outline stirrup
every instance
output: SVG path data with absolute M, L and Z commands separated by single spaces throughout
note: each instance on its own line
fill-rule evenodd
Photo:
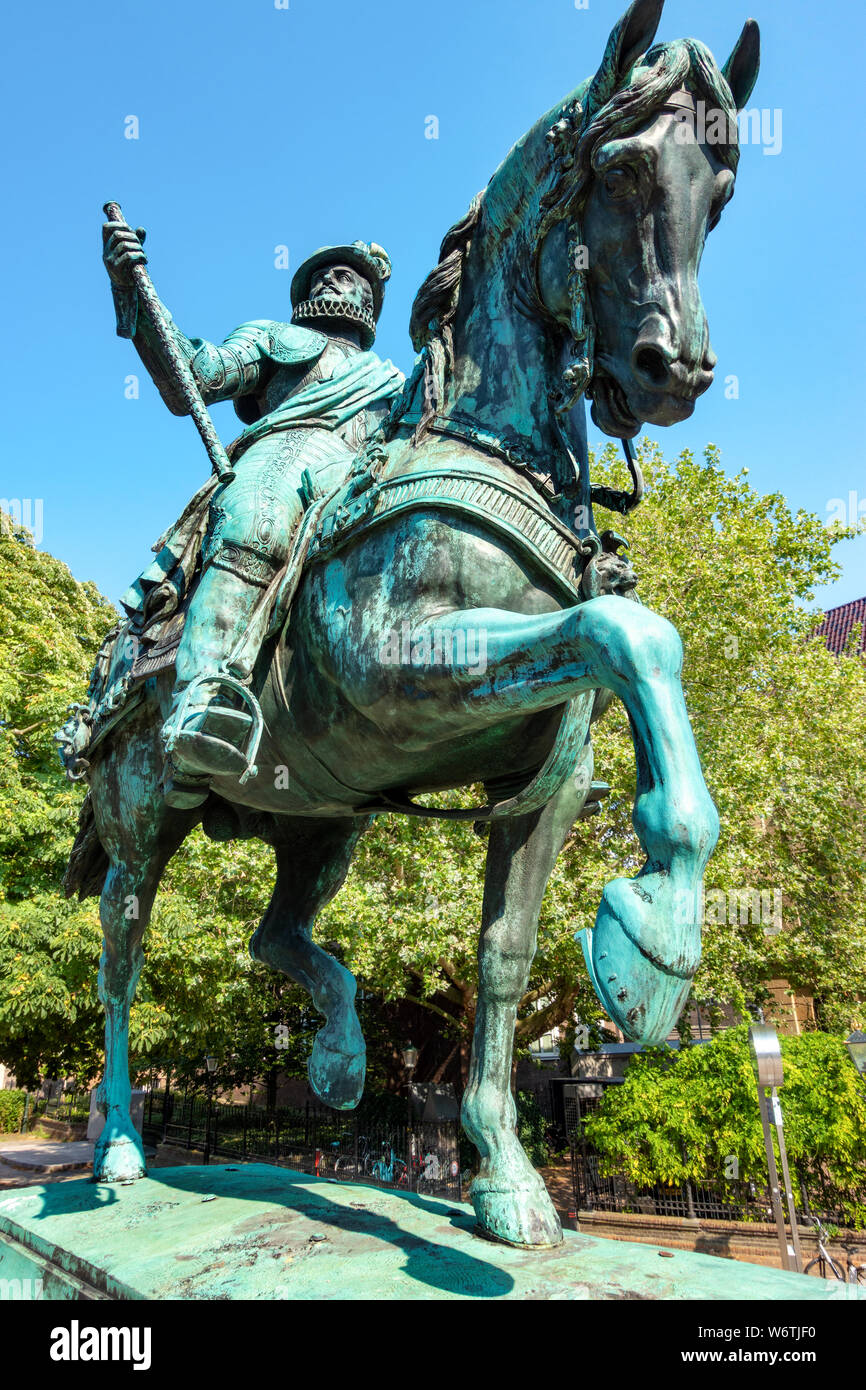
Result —
M 239 779 L 239 785 L 244 785 L 248 779 L 257 775 L 258 770 L 254 763 L 263 731 L 263 714 L 256 696 L 236 678 L 228 674 L 220 673 L 215 675 L 203 674 L 194 678 L 184 690 L 180 704 L 172 722 L 174 726 L 165 744 L 165 752 L 170 755 L 182 730 L 190 706 L 192 693 L 203 685 L 222 685 L 236 693 L 249 707 L 252 718 L 252 727 L 247 745 L 242 754 L 246 762 L 245 770 Z

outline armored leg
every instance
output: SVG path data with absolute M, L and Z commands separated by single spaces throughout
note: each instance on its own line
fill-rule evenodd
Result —
M 255 719 L 261 715 L 248 683 L 268 624 L 273 582 L 279 574 L 303 510 L 297 487 L 301 451 L 296 431 L 265 439 L 243 456 L 234 480 L 214 498 L 209 532 L 203 550 L 203 571 L 188 611 L 176 664 L 176 681 L 171 710 L 163 728 L 167 760 L 164 790 L 166 800 L 173 806 L 193 806 L 206 798 L 210 777 L 227 774 L 242 777 L 254 774 Z
M 268 590 L 220 562 L 220 553 L 205 570 L 189 612 L 176 664 L 176 683 L 172 707 L 163 732 L 176 784 L 183 782 L 202 800 L 210 777 L 219 774 L 244 775 L 250 763 L 254 696 L 245 700 L 238 687 L 245 688 L 266 627 L 270 605 Z M 178 804 L 178 785 L 166 792 L 170 804 Z M 276 562 L 270 567 L 273 576 L 279 571 Z

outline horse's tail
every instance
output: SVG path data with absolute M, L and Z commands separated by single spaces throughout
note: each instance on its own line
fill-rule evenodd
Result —
M 66 897 L 71 897 L 77 893 L 79 899 L 100 895 L 109 865 L 108 856 L 99 838 L 94 817 L 91 794 L 88 790 L 80 811 L 78 829 L 64 876 L 63 885 Z

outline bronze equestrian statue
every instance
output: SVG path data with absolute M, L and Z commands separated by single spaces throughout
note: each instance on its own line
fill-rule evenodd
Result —
M 705 240 L 732 194 L 739 153 L 736 122 L 758 76 L 759 31 L 749 20 L 723 70 L 695 39 L 653 45 L 663 0 L 635 0 L 611 33 L 599 71 L 546 113 L 518 143 L 443 242 L 439 263 L 417 293 L 410 326 L 418 362 L 401 390 L 389 365 L 370 359 L 368 387 L 317 414 L 313 402 L 340 396 L 340 372 L 359 372 L 375 326 L 366 318 L 304 310 L 294 325 L 248 324 L 219 348 L 175 335 L 162 357 L 127 304 L 122 321 L 175 409 L 164 363 L 173 361 L 187 407 L 208 443 L 202 400 L 232 397 L 248 428 L 229 450 L 207 443 L 220 472 L 194 499 L 127 600 L 130 617 L 100 651 L 86 707 L 75 707 L 61 739 L 68 770 L 91 784 L 67 875 L 67 891 L 100 892 L 105 941 L 99 983 L 106 1014 L 106 1069 L 99 1094 L 106 1120 L 93 1167 L 103 1182 L 144 1174 L 141 1140 L 129 1117 L 128 1015 L 142 961 L 141 941 L 165 864 L 199 822 L 214 839 L 256 835 L 272 844 L 278 865 L 273 898 L 250 946 L 253 955 L 304 985 L 324 1018 L 309 1061 L 310 1084 L 334 1108 L 352 1108 L 363 1093 L 365 1054 L 351 973 L 312 940 L 317 913 L 342 885 L 357 841 L 377 813 L 464 815 L 489 823 L 474 1049 L 461 1119 L 482 1157 L 471 1193 L 481 1233 L 525 1247 L 559 1242 L 558 1216 L 518 1141 L 510 1083 L 514 1022 L 535 952 L 537 917 L 548 877 L 573 823 L 593 803 L 591 724 L 616 694 L 629 712 L 638 770 L 633 822 L 647 860 L 635 876 L 610 882 L 582 945 L 599 1001 L 628 1038 L 662 1041 L 678 1018 L 700 959 L 700 881 L 719 832 L 682 699 L 680 641 L 672 625 L 639 603 L 618 535 L 596 530 L 592 502 L 625 512 L 640 499 L 641 482 L 629 443 L 644 422 L 666 426 L 689 417 L 715 366 L 696 277 Z M 356 244 L 358 258 L 328 254 L 330 282 L 306 275 L 295 304 L 341 299 L 333 275 L 346 268 L 346 302 L 375 315 L 386 264 L 378 248 Z M 582 398 L 602 431 L 623 440 L 634 480 L 630 494 L 591 487 Z M 115 220 L 108 224 L 106 257 L 121 300 L 142 268 L 141 240 Z M 487 804 L 464 812 L 430 811 L 424 794 L 482 783 Z M 695 115 L 700 103 L 719 116 L 712 141 Z

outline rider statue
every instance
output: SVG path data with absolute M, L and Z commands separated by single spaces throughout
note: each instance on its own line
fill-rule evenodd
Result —
M 255 320 L 238 327 L 218 346 L 171 329 L 206 404 L 230 399 L 246 428 L 227 450 L 235 475 L 228 481 L 210 480 L 159 544 L 157 558 L 121 600 L 141 634 L 164 614 L 167 593 L 175 610 L 189 590 L 191 577 L 200 563 L 199 582 L 192 592 L 175 661 L 176 680 L 171 708 L 162 731 L 166 752 L 163 792 L 170 805 L 187 808 L 204 802 L 213 775 L 248 775 L 252 769 L 248 751 L 255 699 L 248 686 L 308 495 L 302 484 L 307 473 L 320 492 L 327 478 L 336 481 L 385 416 L 403 381 L 402 373 L 371 351 L 391 266 L 386 252 L 374 243 L 358 242 L 319 249 L 300 266 L 291 282 L 292 323 Z M 130 337 L 166 404 L 175 415 L 187 413 L 152 325 L 138 301 L 132 267 L 144 263 L 143 233 L 110 221 L 104 228 L 104 260 L 112 283 L 119 335 Z M 196 545 L 189 544 L 197 523 Z

